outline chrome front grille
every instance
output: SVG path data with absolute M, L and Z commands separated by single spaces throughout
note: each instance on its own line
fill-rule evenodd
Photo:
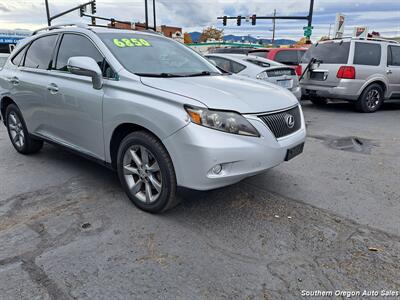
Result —
M 258 116 L 269 128 L 275 136 L 276 138 L 280 138 L 291 134 L 297 131 L 301 128 L 301 117 L 299 105 L 289 110 L 276 113 L 261 115 Z

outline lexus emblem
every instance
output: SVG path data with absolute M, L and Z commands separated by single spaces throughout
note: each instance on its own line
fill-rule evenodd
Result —
M 290 114 L 286 114 L 284 118 L 285 120 L 285 122 L 288 128 L 291 129 L 295 126 L 295 120 L 294 116 Z

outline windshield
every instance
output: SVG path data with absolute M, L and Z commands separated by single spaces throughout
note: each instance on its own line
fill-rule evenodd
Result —
M 203 76 L 221 73 L 214 65 L 200 55 L 196 53 L 182 44 L 166 38 L 153 35 L 148 35 L 133 33 L 125 33 L 98 33 L 99 36 L 122 65 L 129 71 L 140 76 L 180 77 L 181 76 Z
M 315 44 L 306 52 L 301 61 L 303 63 L 309 63 L 312 58 L 316 59 L 322 63 L 329 64 L 346 64 L 349 56 L 350 42 L 324 42 L 326 43 Z
M 0 57 L 0 68 L 2 68 L 6 62 L 7 61 L 7 57 Z

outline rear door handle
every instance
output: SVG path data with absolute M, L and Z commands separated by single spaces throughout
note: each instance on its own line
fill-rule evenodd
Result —
M 47 88 L 52 95 L 53 93 L 53 95 L 58 93 L 59 89 L 57 85 L 53 83 L 51 84 L 47 87 Z
M 385 72 L 389 75 L 392 74 L 392 70 L 388 69 L 390 70 L 388 70 Z
M 20 84 L 19 78 L 14 76 L 15 77 L 10 78 L 9 81 L 11 84 L 15 85 L 15 86 Z

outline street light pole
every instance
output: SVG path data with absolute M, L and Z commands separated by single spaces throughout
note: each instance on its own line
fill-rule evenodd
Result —
M 148 24 L 149 20 L 148 15 L 148 0 L 145 0 L 145 28 L 147 29 L 149 28 Z
M 154 30 L 157 31 L 156 22 L 156 7 L 155 0 L 153 0 L 153 12 L 154 26 Z

